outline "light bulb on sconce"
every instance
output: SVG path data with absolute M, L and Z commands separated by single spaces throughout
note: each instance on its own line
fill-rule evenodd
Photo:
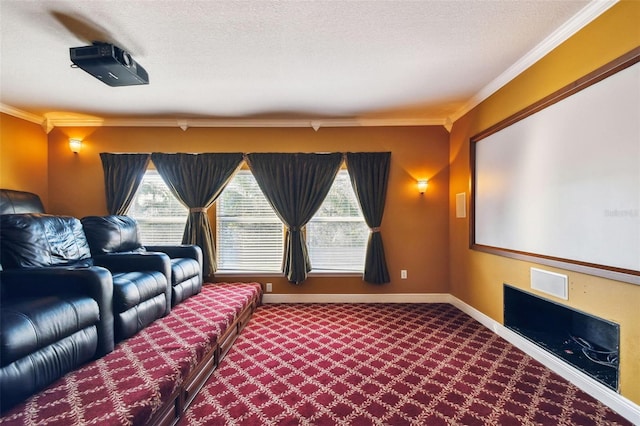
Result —
M 425 179 L 423 180 L 418 180 L 417 183 L 417 187 L 420 194 L 420 195 L 424 195 L 424 194 L 426 191 L 428 185 L 428 181 Z
M 82 142 L 80 139 L 76 139 L 72 138 L 73 139 L 69 139 L 69 147 L 71 151 L 75 154 L 78 154 L 80 151 L 82 146 Z

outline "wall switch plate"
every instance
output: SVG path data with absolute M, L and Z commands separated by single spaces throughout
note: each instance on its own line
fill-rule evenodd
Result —
M 407 279 L 407 270 L 401 270 L 401 279 Z
M 466 216 L 466 194 L 467 193 L 463 192 L 461 193 L 457 193 L 456 196 L 456 218 L 465 218 Z
M 266 292 L 270 293 L 271 291 L 272 293 L 272 283 L 268 282 L 270 283 L 266 283 Z

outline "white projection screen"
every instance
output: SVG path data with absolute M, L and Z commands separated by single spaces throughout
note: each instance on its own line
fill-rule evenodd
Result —
M 634 283 L 640 285 L 640 62 L 640 47 L 626 55 L 471 139 L 473 178 L 471 248 Z

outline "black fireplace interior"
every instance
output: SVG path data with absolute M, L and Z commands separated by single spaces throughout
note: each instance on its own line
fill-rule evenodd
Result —
M 504 284 L 504 322 L 505 326 L 547 350 L 613 390 L 618 391 L 619 331 L 619 325 L 615 323 L 581 312 L 525 292 L 509 285 Z

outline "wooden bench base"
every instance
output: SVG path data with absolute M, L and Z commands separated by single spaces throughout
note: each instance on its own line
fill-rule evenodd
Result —
M 183 385 L 175 392 L 167 403 L 160 409 L 156 413 L 147 424 L 155 426 L 172 426 L 176 424 L 195 398 L 200 390 L 224 358 L 243 329 L 248 323 L 253 313 L 259 305 L 259 299 L 256 298 L 248 305 L 245 308 L 221 336 L 212 350 L 206 354 L 200 363 L 191 373 L 186 379 Z

